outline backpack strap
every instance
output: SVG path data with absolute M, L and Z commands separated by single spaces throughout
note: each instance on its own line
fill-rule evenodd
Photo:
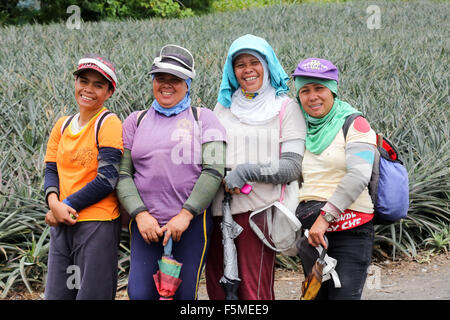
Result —
M 99 149 L 99 144 L 98 137 L 99 131 L 103 122 L 109 117 L 114 115 L 115 114 L 110 111 L 105 109 L 97 118 L 94 128 L 95 128 L 95 137 L 97 149 Z M 68 127 L 75 116 L 76 115 L 71 115 L 64 121 L 61 127 L 61 136 L 67 127 Z
M 145 117 L 147 113 L 148 109 L 144 110 L 142 110 L 138 112 L 137 117 L 136 126 L 138 127 L 142 121 Z
M 70 117 L 69 115 L 63 123 L 61 127 L 61 137 L 63 134 L 64 130 L 68 127 L 72 120 L 75 116 L 76 115 L 71 115 Z
M 286 109 L 287 105 L 290 101 L 292 99 L 288 98 L 283 101 L 279 114 L 279 122 L 280 128 L 279 132 L 280 144 L 280 149 L 279 147 L 280 154 L 281 156 L 281 148 L 282 128 L 282 123 Z M 281 188 L 281 193 L 279 201 L 281 203 L 285 202 L 284 201 L 285 194 L 286 184 L 283 184 Z
M 191 105 L 191 110 L 194 118 L 198 123 L 200 115 L 201 111 L 201 108 L 199 107 L 192 107 Z
M 343 128 L 344 139 L 346 140 L 346 137 L 350 126 L 356 118 L 360 116 L 362 117 L 362 115 L 358 113 L 355 113 L 348 116 L 347 117 L 344 123 L 342 128 Z
M 99 143 L 98 138 L 99 132 L 103 122 L 109 117 L 114 115 L 115 114 L 110 111 L 105 109 L 97 118 L 95 124 L 94 129 L 95 127 L 95 136 L 97 149 L 99 149 Z
M 280 124 L 279 136 L 280 140 L 282 137 L 282 122 L 284 118 L 284 116 L 286 109 L 287 105 L 291 100 L 292 99 L 288 98 L 283 101 L 279 114 L 279 126 Z M 281 153 L 281 142 L 280 144 L 280 155 Z
M 192 113 L 194 117 L 194 118 L 198 123 L 199 118 L 198 111 L 196 107 L 193 107 L 191 106 Z
M 145 117 L 147 113 L 148 109 L 144 110 L 142 110 L 138 112 L 137 117 L 136 126 L 138 127 L 142 121 Z M 198 122 L 199 120 L 200 110 L 202 109 L 195 107 L 191 107 L 191 110 L 195 120 Z
M 362 115 L 358 114 L 354 113 L 356 114 L 352 114 L 347 117 L 344 123 L 343 128 L 344 139 L 346 139 L 347 134 L 350 126 L 353 121 L 359 116 L 363 117 Z M 377 147 L 383 147 L 383 140 L 387 141 L 386 140 L 381 133 L 377 133 Z M 388 143 L 391 148 L 393 148 L 392 144 Z

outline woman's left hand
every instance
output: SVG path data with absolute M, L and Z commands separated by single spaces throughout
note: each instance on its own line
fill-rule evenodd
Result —
M 223 180 L 223 183 L 225 187 L 225 191 L 232 194 L 238 194 L 240 193 L 240 189 L 244 186 L 247 181 L 244 168 L 245 168 L 245 164 L 241 164 L 237 166 L 236 167 L 236 168 L 231 171 L 227 173 Z
M 324 238 L 324 235 L 328 228 L 329 224 L 322 215 L 319 215 L 309 231 L 308 240 L 309 244 L 315 247 L 322 245 L 323 248 L 327 249 L 327 245 Z
M 240 188 L 236 188 L 238 187 L 231 189 L 229 189 L 224 181 L 224 187 L 226 192 L 232 194 L 240 194 Z
M 187 210 L 183 208 L 179 213 L 175 216 L 165 225 L 161 229 L 165 234 L 163 241 L 163 245 L 166 245 L 170 237 L 177 242 L 180 240 L 182 234 L 189 226 L 190 222 L 193 218 L 193 215 Z

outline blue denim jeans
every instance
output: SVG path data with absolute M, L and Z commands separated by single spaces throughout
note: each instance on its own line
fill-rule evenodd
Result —
M 336 270 L 339 276 L 342 288 L 335 288 L 333 280 L 324 281 L 316 299 L 317 300 L 360 300 L 363 288 L 366 280 L 368 267 L 370 266 L 373 248 L 374 234 L 373 221 L 367 223 L 355 228 L 343 231 L 325 233 L 329 241 L 329 246 L 327 254 L 337 260 Z
M 211 213 L 208 208 L 208 211 L 198 215 L 192 220 L 189 226 L 182 235 L 179 242 L 174 242 L 172 254 L 174 259 L 183 264 L 180 275 L 182 282 L 180 286 L 175 293 L 174 300 L 193 300 L 197 299 L 197 293 L 201 272 L 204 266 L 206 255 L 209 245 L 212 228 L 212 218 Z M 128 293 L 130 300 L 158 300 L 160 296 L 156 288 L 153 276 L 159 269 L 158 262 L 161 258 L 163 254 L 162 238 L 159 242 L 152 242 L 148 244 L 144 241 L 139 231 L 135 220 L 133 219 L 130 227 L 131 235 L 131 241 L 130 270 L 128 284 Z

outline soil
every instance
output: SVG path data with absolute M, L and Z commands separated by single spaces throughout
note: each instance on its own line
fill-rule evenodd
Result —
M 450 253 L 434 254 L 427 252 L 421 254 L 414 259 L 404 259 L 395 261 L 389 260 L 374 262 L 369 269 L 369 274 L 362 295 L 362 300 L 450 300 Z M 298 300 L 301 295 L 301 283 L 305 279 L 301 271 L 291 271 L 283 269 L 276 269 L 275 280 L 275 296 L 277 300 Z M 29 293 L 25 290 L 18 289 L 15 291 L 11 292 L 7 299 L 12 300 L 38 300 L 43 299 L 43 293 L 39 292 Z M 199 289 L 199 300 L 209 300 L 206 291 L 205 279 L 202 278 Z M 119 290 L 116 299 L 124 300 L 128 300 L 126 290 Z
M 435 255 L 424 253 L 414 259 L 405 259 L 396 261 L 388 260 L 381 262 L 375 262 L 371 265 L 362 296 L 362 300 L 450 300 L 450 254 L 446 253 Z M 304 279 L 302 271 L 293 271 L 277 269 L 275 276 L 275 296 L 276 300 L 299 300 L 301 295 L 301 284 Z M 206 293 L 205 283 L 203 279 L 199 291 L 199 300 L 205 300 L 209 299 Z

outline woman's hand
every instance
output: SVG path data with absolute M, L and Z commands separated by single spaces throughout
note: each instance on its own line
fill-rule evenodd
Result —
M 240 188 L 237 187 L 229 189 L 226 184 L 225 180 L 223 181 L 224 187 L 226 192 L 232 194 L 240 194 L 241 192 L 240 193 Z
M 328 228 L 329 224 L 322 215 L 319 214 L 319 215 L 309 231 L 308 240 L 309 244 L 315 247 L 322 245 L 323 248 L 327 249 L 327 245 L 324 239 L 324 235 Z
M 76 223 L 78 218 L 78 214 L 76 210 L 62 202 L 60 202 L 56 194 L 52 192 L 48 197 L 48 203 L 51 210 L 46 214 L 46 224 L 48 220 L 48 222 L 55 224 L 63 223 L 67 225 L 72 225 Z M 48 219 L 47 218 L 48 214 Z
M 147 244 L 150 244 L 150 242 L 159 242 L 159 239 L 163 234 L 158 222 L 148 211 L 142 211 L 136 215 L 135 219 L 137 224 L 138 229 L 142 237 Z
M 179 213 L 175 216 L 164 226 L 161 229 L 163 233 L 165 232 L 163 243 L 164 247 L 171 236 L 174 241 L 179 241 L 183 232 L 189 227 L 190 222 L 193 218 L 193 215 L 187 210 L 183 208 Z
M 46 214 L 45 219 L 45 223 L 50 226 L 55 227 L 56 227 L 60 224 L 59 223 L 54 216 L 53 212 L 50 209 Z
M 236 166 L 236 168 L 227 173 L 227 174 L 223 180 L 224 188 L 225 186 L 225 191 L 232 194 L 241 194 L 240 189 L 247 183 L 247 179 L 245 174 L 245 170 L 243 170 L 245 167 L 245 163 L 244 165 L 240 165 Z

